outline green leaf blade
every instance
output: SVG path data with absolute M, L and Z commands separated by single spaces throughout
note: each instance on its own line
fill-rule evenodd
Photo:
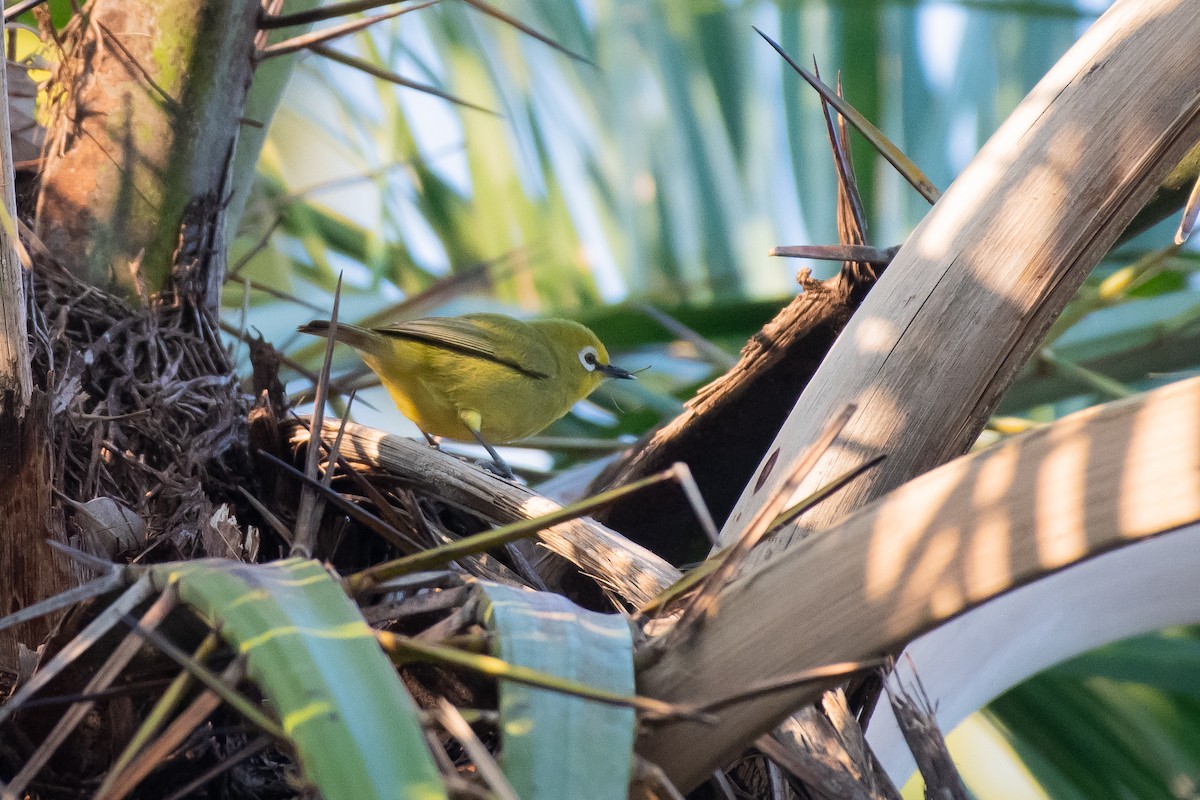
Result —
M 514 789 L 523 800 L 567 800 L 585 795 L 594 800 L 621 800 L 628 795 L 636 719 L 632 708 L 602 704 L 574 696 L 505 681 L 500 684 L 502 767 Z M 625 618 L 583 610 L 558 594 L 518 590 L 504 585 L 479 583 L 490 604 L 485 615 L 486 624 L 498 634 L 495 654 L 503 660 L 624 695 L 634 694 L 631 630 Z
M 277 711 L 293 745 L 305 776 L 327 800 L 368 800 L 403 797 L 424 800 L 440 800 L 447 797 L 436 767 L 430 757 L 413 703 L 369 627 L 336 581 L 314 560 L 290 559 L 266 565 L 249 565 L 212 559 L 154 568 L 156 582 L 176 581 L 181 599 L 208 620 L 236 650 L 247 657 L 247 672 Z

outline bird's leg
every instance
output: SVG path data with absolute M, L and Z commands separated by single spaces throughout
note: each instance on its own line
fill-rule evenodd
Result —
M 476 431 L 471 432 L 479 444 L 485 448 L 491 457 L 496 468 L 500 470 L 501 476 L 509 480 L 515 480 L 515 475 L 507 463 L 492 446 L 484 439 L 480 433 Z
M 435 450 L 440 450 L 440 443 L 439 439 L 423 429 L 418 428 L 426 439 L 429 445 Z
M 501 471 L 501 475 L 509 480 L 515 480 L 515 476 L 510 467 L 489 442 L 485 440 L 481 432 L 482 421 L 481 416 L 477 411 L 471 410 L 459 411 L 460 419 L 479 444 L 483 446 L 492 458 L 496 467 Z

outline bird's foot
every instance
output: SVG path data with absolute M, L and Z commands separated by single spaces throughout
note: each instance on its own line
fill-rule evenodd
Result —
M 520 485 L 525 485 L 525 481 L 515 475 L 505 462 L 501 461 L 499 462 L 488 460 L 479 460 L 474 462 L 479 468 L 495 476 Z

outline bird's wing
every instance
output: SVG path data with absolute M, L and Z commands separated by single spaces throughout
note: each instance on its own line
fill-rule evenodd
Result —
M 548 378 L 552 374 L 555 362 L 553 356 L 536 333 L 523 340 L 519 349 L 515 346 L 512 325 L 521 323 L 503 316 L 488 314 L 472 314 L 456 317 L 416 319 L 373 330 L 385 336 L 420 342 L 460 354 L 490 361 L 536 379 Z

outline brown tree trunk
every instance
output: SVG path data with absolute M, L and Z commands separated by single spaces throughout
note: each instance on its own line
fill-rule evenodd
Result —
M 72 587 L 76 580 L 65 558 L 47 546 L 46 540 L 57 536 L 51 522 L 51 457 L 47 427 L 48 420 L 47 395 L 36 389 L 22 417 L 16 414 L 16 396 L 8 391 L 0 400 L 0 469 L 6 487 L 0 494 L 0 618 Z M 18 642 L 34 650 L 52 631 L 57 618 L 49 616 L 0 632 L 0 671 L 17 672 Z

